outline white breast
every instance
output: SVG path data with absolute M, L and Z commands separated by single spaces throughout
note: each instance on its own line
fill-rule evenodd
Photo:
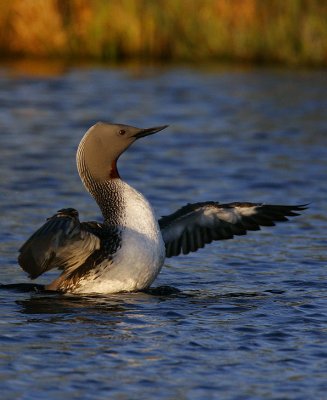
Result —
M 114 293 L 124 291 L 132 291 L 141 290 L 149 287 L 159 273 L 164 261 L 165 255 L 165 247 L 154 211 L 144 196 L 122 181 L 122 188 L 124 208 L 124 216 L 121 224 L 122 234 L 121 248 L 116 253 L 111 264 L 104 263 L 96 268 L 94 277 L 89 275 L 87 279 L 79 281 L 79 287 L 74 291 L 80 293 Z

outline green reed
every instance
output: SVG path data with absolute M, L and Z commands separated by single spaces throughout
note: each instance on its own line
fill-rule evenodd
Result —
M 312 65 L 325 66 L 327 62 L 327 1 L 315 0 L 1 0 L 0 5 L 0 57 L 30 57 L 107 60 L 117 61 L 128 59 L 183 61 L 193 62 L 214 60 L 259 63 L 279 63 L 291 65 Z

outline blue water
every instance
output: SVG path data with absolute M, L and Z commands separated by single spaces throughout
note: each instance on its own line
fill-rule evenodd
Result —
M 3 66 L 0 70 L 0 240 L 1 286 L 0 353 L 1 399 L 238 399 L 325 399 L 327 387 L 327 317 L 326 313 L 327 215 L 327 71 L 294 71 L 251 69 L 165 67 L 83 67 L 29 70 L 20 66 Z M 89 126 L 99 120 L 125 123 L 143 127 L 171 124 L 167 130 L 138 142 L 123 155 L 119 164 L 120 175 L 146 195 L 160 216 L 170 213 L 186 203 L 206 200 L 227 201 L 259 201 L 290 204 L 311 203 L 309 209 L 290 222 L 237 238 L 212 244 L 192 255 L 169 259 L 155 283 L 153 292 L 104 296 L 79 296 L 51 294 L 19 285 L 30 281 L 16 263 L 17 249 L 32 232 L 61 207 L 77 207 L 83 220 L 99 219 L 99 211 L 81 184 L 75 166 L 75 152 L 80 139 Z M 57 275 L 51 272 L 36 283 L 47 283 Z

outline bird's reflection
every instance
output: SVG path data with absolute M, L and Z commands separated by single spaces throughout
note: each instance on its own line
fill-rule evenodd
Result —
M 198 290 L 183 292 L 176 288 L 169 286 L 161 286 L 147 289 L 146 291 L 134 293 L 122 293 L 110 295 L 90 295 L 84 296 L 80 295 L 64 294 L 52 291 L 46 291 L 42 285 L 30 284 L 12 284 L 10 285 L 1 285 L 1 289 L 9 290 L 21 295 L 28 294 L 22 298 L 18 298 L 14 301 L 19 307 L 19 312 L 28 316 L 28 321 L 33 322 L 44 322 L 55 323 L 60 321 L 73 322 L 95 323 L 100 324 L 117 323 L 126 316 L 136 312 L 139 314 L 142 310 L 144 304 L 156 302 L 156 308 L 160 303 L 168 301 L 180 301 L 198 305 L 202 303 L 209 304 L 217 303 L 222 306 L 226 303 L 232 303 L 233 307 L 239 306 L 256 307 L 253 301 L 268 296 L 273 296 L 282 292 L 275 293 L 275 291 L 255 292 L 246 292 L 216 293 Z M 176 307 L 175 302 L 173 307 Z
M 5 289 L 19 293 L 30 293 L 29 297 L 22 299 L 18 299 L 14 302 L 20 307 L 19 312 L 27 315 L 34 316 L 33 323 L 39 319 L 45 322 L 45 315 L 48 322 L 56 322 L 63 319 L 77 322 L 94 320 L 95 317 L 98 321 L 105 316 L 117 316 L 133 309 L 142 303 L 150 301 L 151 297 L 160 300 L 177 295 L 181 292 L 175 288 L 167 286 L 163 286 L 149 289 L 147 291 L 135 293 L 124 293 L 109 295 L 79 295 L 65 294 L 53 291 L 46 291 L 42 285 L 30 284 L 19 284 L 1 285 L 1 289 Z M 42 319 L 35 316 L 42 315 Z

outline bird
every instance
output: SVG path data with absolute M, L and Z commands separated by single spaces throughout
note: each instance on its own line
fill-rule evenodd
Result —
M 101 210 L 104 222 L 90 221 L 81 223 L 78 211 L 74 208 L 61 209 L 47 220 L 19 249 L 18 263 L 31 279 L 35 279 L 49 270 L 56 269 L 63 271 L 56 279 L 44 287 L 48 290 L 77 294 L 109 294 L 123 292 L 135 292 L 148 289 L 158 275 L 166 258 L 197 251 L 213 241 L 230 239 L 237 235 L 244 235 L 249 231 L 260 230 L 260 226 L 274 226 L 276 222 L 288 221 L 288 217 L 296 216 L 308 205 L 271 205 L 263 203 L 237 202 L 223 204 L 214 201 L 200 202 L 185 205 L 172 214 L 162 217 L 158 220 L 152 207 L 145 197 L 121 178 L 116 165 L 120 155 L 136 141 L 165 129 L 168 125 L 142 129 L 128 125 L 98 122 L 89 128 L 81 140 L 76 153 L 77 169 L 82 182 Z

